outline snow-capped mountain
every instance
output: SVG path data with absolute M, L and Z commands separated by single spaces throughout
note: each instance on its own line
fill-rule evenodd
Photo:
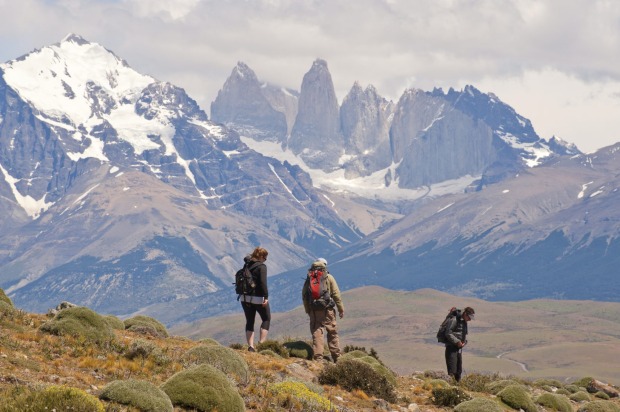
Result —
M 0 240 L 0 286 L 10 291 L 18 303 L 35 310 L 54 300 L 97 301 L 95 308 L 108 306 L 111 301 L 93 295 L 109 296 L 114 287 L 84 282 L 86 277 L 98 274 L 108 282 L 120 280 L 112 274 L 137 272 L 155 255 L 170 263 L 172 255 L 160 248 L 173 247 L 176 254 L 191 256 L 199 262 L 190 263 L 180 260 L 171 266 L 163 263 L 144 276 L 152 281 L 165 275 L 176 288 L 164 288 L 166 294 L 146 293 L 136 310 L 157 302 L 186 295 L 189 289 L 193 295 L 225 289 L 245 254 L 258 244 L 271 245 L 273 274 L 360 238 L 361 233 L 340 217 L 330 201 L 314 188 L 308 175 L 295 166 L 265 157 L 244 145 L 237 133 L 212 122 L 183 89 L 138 73 L 110 51 L 73 34 L 61 41 L 0 65 L 0 209 L 5 213 Z M 183 205 L 196 203 L 204 218 L 195 220 L 196 228 L 176 228 L 181 217 L 158 220 L 164 207 L 177 208 L 175 213 L 184 214 Z M 120 201 L 116 198 L 133 198 L 131 217 L 108 210 Z M 161 190 L 170 191 L 161 203 L 145 190 L 135 194 L 137 186 L 154 187 L 159 181 Z M 26 291 L 34 288 L 49 296 L 37 305 Z M 224 239 L 212 229 L 226 221 Z M 114 176 L 133 176 L 137 184 L 127 184 Z M 203 277 L 203 287 L 187 286 Z M 72 278 L 56 288 L 64 275 Z M 195 279 L 182 286 L 187 276 Z M 137 227 L 128 223 L 146 223 Z M 177 244 L 173 239 L 185 239 Z
M 211 106 L 211 119 L 183 89 L 139 73 L 104 47 L 72 34 L 61 41 L 0 65 L 0 247 L 0 285 L 19 306 L 32 311 L 45 311 L 64 299 L 117 315 L 148 313 L 170 323 L 239 310 L 230 282 L 244 255 L 259 244 L 269 249 L 269 272 L 273 291 L 275 311 L 297 306 L 304 266 L 318 256 L 326 256 L 343 289 L 371 284 L 402 289 L 428 287 L 500 299 L 559 297 L 617 299 L 615 287 L 603 287 L 618 263 L 617 189 L 620 172 L 616 146 L 586 156 L 558 138 L 542 140 L 528 121 L 496 97 L 469 86 L 462 90 L 406 90 L 396 104 L 380 96 L 375 87 L 355 84 L 339 105 L 325 60 L 316 60 L 304 78 L 299 92 L 260 82 L 249 66 L 239 62 Z M 578 283 L 588 274 L 593 290 L 587 295 Z

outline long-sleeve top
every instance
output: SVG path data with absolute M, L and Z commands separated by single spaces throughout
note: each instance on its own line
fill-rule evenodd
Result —
M 264 262 L 251 261 L 250 266 L 250 271 L 256 283 L 255 293 L 252 295 L 263 297 L 266 299 L 268 298 L 267 270 L 267 268 Z
M 344 313 L 344 306 L 342 300 L 340 291 L 337 283 L 334 277 L 330 274 L 326 272 L 326 287 L 337 308 L 339 313 Z M 304 306 L 306 313 L 310 313 L 311 307 L 311 303 L 308 298 L 309 296 L 310 279 L 307 277 L 302 289 L 302 298 Z

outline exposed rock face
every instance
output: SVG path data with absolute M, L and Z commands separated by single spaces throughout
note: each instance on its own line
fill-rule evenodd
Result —
M 270 104 L 275 110 L 284 114 L 286 119 L 287 127 L 287 136 L 289 136 L 298 113 L 298 106 L 299 94 L 297 91 L 275 86 L 269 84 L 263 83 L 261 91 Z
M 213 121 L 225 124 L 234 128 L 239 132 L 257 138 L 275 141 L 283 141 L 288 131 L 286 114 L 287 106 L 291 104 L 284 99 L 281 103 L 283 111 L 279 111 L 273 108 L 270 101 L 279 101 L 274 95 L 273 91 L 269 93 L 270 100 L 263 93 L 263 89 L 255 74 L 246 64 L 239 62 L 219 92 L 217 98 L 211 105 L 211 116 Z
M 365 176 L 389 166 L 392 162 L 390 148 L 389 134 L 391 117 L 394 109 L 394 104 L 381 97 L 373 86 L 368 86 L 364 91 L 357 81 L 343 101 L 340 111 L 341 122 L 346 154 L 349 159 L 344 163 L 345 177 Z
M 339 159 L 344 152 L 344 140 L 341 130 L 338 104 L 331 76 L 324 60 L 317 59 L 308 73 L 304 76 L 300 93 L 298 114 L 287 145 L 295 154 L 299 154 L 310 167 L 326 170 L 332 170 L 338 167 Z

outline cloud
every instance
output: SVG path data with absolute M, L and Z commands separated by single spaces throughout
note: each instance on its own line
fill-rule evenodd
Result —
M 385 97 L 396 101 L 406 88 L 460 88 L 469 83 L 487 92 L 494 92 L 529 119 L 543 137 L 556 134 L 581 146 L 609 142 L 620 128 L 615 102 L 604 90 L 617 91 L 620 71 L 620 2 L 604 0 L 358 0 L 354 2 L 327 0 L 24 0 L 18 1 L 0 0 L 0 61 L 13 59 L 34 49 L 57 42 L 71 31 L 110 49 L 139 71 L 183 87 L 206 111 L 238 60 L 247 63 L 261 80 L 296 89 L 316 58 L 327 60 L 339 99 L 343 98 L 356 80 L 364 86 L 371 84 Z M 601 125 L 602 140 L 581 137 Z

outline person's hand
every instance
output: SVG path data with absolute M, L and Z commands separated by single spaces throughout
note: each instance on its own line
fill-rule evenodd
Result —
M 342 319 L 344 316 L 344 310 L 343 310 L 339 312 L 339 317 Z
M 264 307 L 268 304 L 268 299 L 265 298 L 262 304 L 263 308 Z
M 459 348 L 463 348 L 465 345 L 465 343 L 461 341 L 460 340 L 457 344 L 458 349 Z

